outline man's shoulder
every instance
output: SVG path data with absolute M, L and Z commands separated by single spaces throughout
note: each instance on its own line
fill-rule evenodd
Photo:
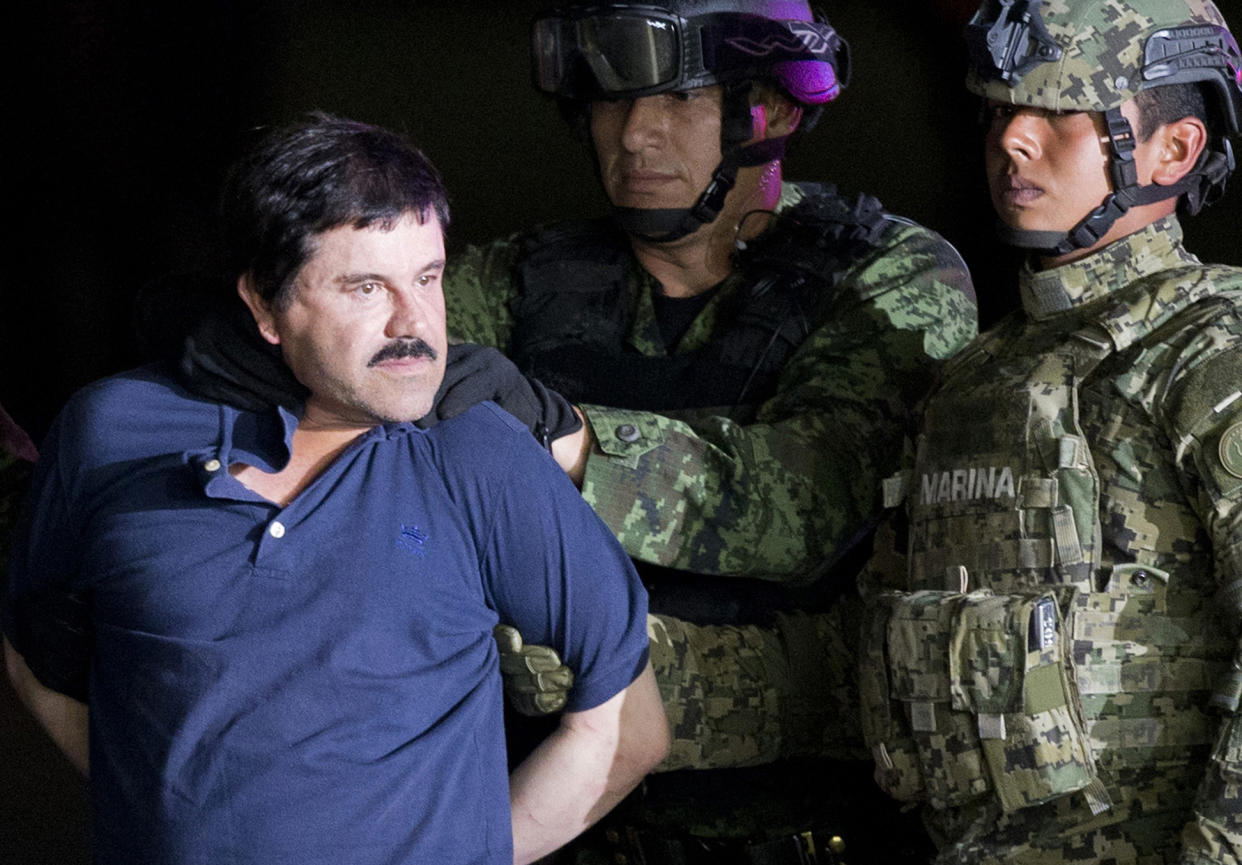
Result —
M 451 258 L 445 277 L 446 285 L 455 290 L 470 282 L 493 285 L 498 282 L 510 289 L 520 291 L 531 287 L 570 286 L 580 290 L 607 284 L 636 263 L 627 238 L 607 218 L 583 220 L 573 220 L 541 224 L 480 246 L 470 246 L 461 254 Z M 446 297 L 451 311 L 455 298 L 451 290 Z
M 193 399 L 163 364 L 154 364 L 114 374 L 90 383 L 74 393 L 65 404 L 65 412 L 102 421 L 116 415 L 130 416 L 150 414 L 154 416 L 179 406 L 194 404 L 204 405 L 201 401 Z
M 915 327 L 936 333 L 932 356 L 949 357 L 977 333 L 976 297 L 967 265 L 955 248 L 943 237 L 911 220 L 886 211 L 876 198 L 863 194 L 843 195 L 830 185 L 788 184 L 773 228 L 747 249 L 742 263 L 759 273 L 796 271 L 805 276 L 816 320 L 833 322 L 853 306 L 872 306 L 904 330 Z
M 1153 336 L 1155 341 L 1172 343 L 1180 349 L 1175 381 L 1184 378 L 1196 367 L 1206 364 L 1218 364 L 1221 358 L 1227 358 L 1238 375 L 1230 375 L 1223 384 L 1236 390 L 1238 382 L 1242 380 L 1242 367 L 1238 364 L 1242 353 L 1242 268 L 1219 265 L 1203 266 L 1199 276 L 1201 284 L 1194 300 L 1172 316 L 1168 324 Z
M 570 267 L 593 269 L 601 267 L 614 267 L 633 258 L 631 245 L 626 235 L 608 218 L 557 221 L 538 225 L 515 237 L 512 242 L 515 262 L 527 268 L 552 267 L 563 269 Z
M 910 218 L 889 212 L 876 197 L 863 192 L 845 193 L 830 184 L 790 184 L 793 194 L 783 195 L 777 231 L 793 238 L 788 244 L 809 254 L 816 249 L 833 248 L 835 265 L 847 264 L 852 268 L 897 269 L 912 273 L 926 267 L 934 267 L 944 272 L 950 282 L 969 287 L 969 276 L 965 261 L 949 241 L 938 233 Z
M 181 387 L 167 368 L 161 365 L 152 365 L 123 372 L 96 381 L 75 392 L 66 403 L 57 420 L 60 439 L 65 446 L 75 441 L 83 451 L 112 454 L 119 458 L 129 458 L 139 453 L 169 451 L 187 427 L 218 428 L 219 410 L 215 404 L 193 397 Z
M 487 401 L 476 404 L 461 414 L 436 424 L 427 434 L 442 464 L 454 472 L 464 471 L 476 475 L 497 475 L 505 477 L 515 470 L 520 474 L 522 466 L 533 460 L 540 460 L 543 452 L 526 426 L 493 402 Z
M 925 235 L 947 243 L 938 233 L 909 217 L 893 212 L 886 207 L 877 196 L 862 190 L 847 190 L 830 183 L 797 182 L 784 184 L 777 213 L 840 227 L 832 229 L 838 233 L 858 233 L 864 227 L 877 237 L 888 235 Z
M 436 424 L 432 434 L 442 436 L 448 441 L 470 440 L 479 441 L 505 441 L 519 433 L 530 434 L 525 425 L 492 401 L 483 401 L 472 406 L 465 412 Z
M 1123 336 L 1128 326 L 1140 334 L 1140 341 L 1149 346 L 1164 343 L 1176 343 L 1198 338 L 1205 332 L 1227 333 L 1235 329 L 1242 310 L 1242 267 L 1194 262 L 1157 271 L 1123 288 L 1122 301 L 1111 309 L 1103 324 Z M 1142 326 L 1145 322 L 1151 322 L 1149 329 Z
M 581 246 L 625 252 L 630 247 L 625 236 L 608 217 L 594 218 L 571 219 L 540 223 L 486 242 L 469 246 L 467 250 L 475 254 L 492 258 L 499 257 L 522 259 L 546 249 Z
M 1184 431 L 1196 428 L 1217 416 L 1236 415 L 1238 382 L 1242 380 L 1242 267 L 1191 264 L 1158 274 L 1156 280 L 1146 280 L 1143 293 L 1123 309 L 1132 317 L 1145 316 L 1160 323 L 1140 337 L 1119 363 L 1124 368 L 1115 381 L 1119 390 Z

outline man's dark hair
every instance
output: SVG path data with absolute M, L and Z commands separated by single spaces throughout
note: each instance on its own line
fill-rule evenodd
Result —
M 1203 88 L 1198 83 L 1182 83 L 1160 86 L 1142 90 L 1136 95 L 1135 99 L 1139 112 L 1138 140 L 1145 141 L 1162 125 L 1192 116 L 1201 120 L 1207 129 L 1209 140 L 1213 140 L 1216 132 L 1215 124 L 1209 114 L 1207 102 Z
M 375 224 L 388 230 L 405 215 L 413 213 L 422 224 L 434 213 L 443 231 L 450 224 L 447 197 L 439 172 L 405 136 L 374 126 L 316 112 L 308 121 L 271 131 L 231 169 L 223 191 L 222 216 L 229 270 L 233 278 L 249 271 L 259 296 L 278 307 L 286 302 L 292 281 L 313 251 L 316 235 L 347 224 L 359 230 Z

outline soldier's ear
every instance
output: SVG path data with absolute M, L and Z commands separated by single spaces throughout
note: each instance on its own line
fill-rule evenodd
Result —
M 1160 126 L 1153 132 L 1151 142 L 1155 145 L 1151 150 L 1154 163 L 1151 174 L 1152 182 L 1161 185 L 1170 185 L 1180 180 L 1194 168 L 1207 143 L 1207 131 L 1203 122 L 1198 117 L 1188 116 L 1179 120 Z
M 780 94 L 776 94 L 769 112 L 769 137 L 785 136 L 793 133 L 800 125 L 803 115 L 803 107 Z
M 764 139 L 787 136 L 796 130 L 800 124 L 803 114 L 803 107 L 789 99 L 772 86 L 761 83 L 755 85 L 752 94 L 752 115 L 761 112 L 756 118 L 756 137 Z M 760 125 L 759 117 L 762 117 L 762 129 Z
M 239 277 L 237 283 L 237 290 L 238 294 L 248 307 L 255 320 L 260 335 L 267 341 L 273 345 L 277 345 L 281 342 L 274 315 L 270 305 L 259 293 L 254 285 L 253 276 L 249 271 Z

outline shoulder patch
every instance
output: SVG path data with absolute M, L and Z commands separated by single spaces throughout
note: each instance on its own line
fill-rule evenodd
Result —
M 1218 452 L 1221 463 L 1227 473 L 1242 480 L 1242 420 L 1230 426 L 1221 436 L 1218 448 Z

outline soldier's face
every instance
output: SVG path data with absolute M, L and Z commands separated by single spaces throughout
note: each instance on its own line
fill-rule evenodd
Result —
M 985 142 L 985 163 L 992 202 L 1000 219 L 1013 228 L 1038 231 L 1068 231 L 1100 204 L 1112 190 L 1108 164 L 1109 143 L 1102 114 L 1091 112 L 1054 112 L 1043 109 L 989 102 L 989 125 Z M 1121 218 L 1097 245 L 1070 255 L 1078 258 L 1139 228 L 1152 218 L 1136 207 Z M 1134 151 L 1141 184 L 1150 183 L 1150 172 L 1144 175 L 1148 146 L 1140 142 Z M 1138 126 L 1138 109 L 1130 100 L 1121 109 L 1135 130 Z
M 691 207 L 707 185 L 721 158 L 720 142 L 722 93 L 718 85 L 683 91 L 670 92 L 629 100 L 596 101 L 591 105 L 591 131 L 606 194 L 615 206 L 648 209 Z

